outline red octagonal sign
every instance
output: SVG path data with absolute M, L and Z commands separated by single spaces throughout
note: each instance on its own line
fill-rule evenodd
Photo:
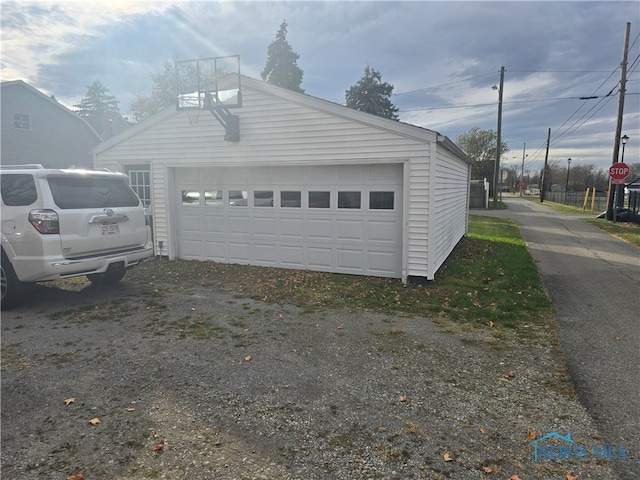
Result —
M 629 166 L 623 163 L 619 162 L 611 165 L 609 169 L 609 173 L 612 180 L 612 183 L 617 184 L 623 184 L 625 178 L 629 175 L 630 171 Z

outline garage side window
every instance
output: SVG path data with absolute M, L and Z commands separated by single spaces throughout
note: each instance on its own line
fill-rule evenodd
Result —
M 229 206 L 248 206 L 248 191 L 244 190 L 229 190 Z
M 394 192 L 376 192 L 372 191 L 369 195 L 369 209 L 394 209 Z
M 330 192 L 326 191 L 312 191 L 308 192 L 308 204 L 309 208 L 330 208 Z
M 281 191 L 280 194 L 281 201 L 279 206 L 286 208 L 301 208 L 301 191 Z
M 254 207 L 274 207 L 274 196 L 273 191 L 265 191 L 256 190 L 254 193 Z
M 338 191 L 338 209 L 361 209 L 361 192 L 357 191 Z
M 223 194 L 222 190 L 209 190 L 204 192 L 205 196 L 205 205 L 210 206 L 223 206 Z

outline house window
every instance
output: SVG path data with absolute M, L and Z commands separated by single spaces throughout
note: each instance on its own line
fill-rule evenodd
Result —
M 229 206 L 248 206 L 248 191 L 244 190 L 229 190 Z
M 330 192 L 326 191 L 309 191 L 308 194 L 309 203 L 308 204 L 309 208 L 330 208 Z
M 361 192 L 355 191 L 348 192 L 338 191 L 338 209 L 361 209 Z
M 204 192 L 205 198 L 205 205 L 210 206 L 223 206 L 223 194 L 222 190 L 210 190 Z
M 254 191 L 254 207 L 274 207 L 274 198 L 273 191 Z
M 372 191 L 369 195 L 369 209 L 394 209 L 394 192 L 376 192 Z
M 129 170 L 127 173 L 129 177 L 129 182 L 131 187 L 136 193 L 145 208 L 150 206 L 151 200 L 150 171 L 146 170 Z
M 14 113 L 14 128 L 19 129 L 29 130 L 31 129 L 30 120 L 30 115 L 26 114 L 25 114 Z
M 280 191 L 281 201 L 281 207 L 288 208 L 301 208 L 301 191 Z

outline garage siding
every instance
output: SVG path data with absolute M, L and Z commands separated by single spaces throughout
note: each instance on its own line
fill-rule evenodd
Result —
M 436 199 L 434 186 L 439 182 L 432 175 L 442 167 L 435 165 L 436 153 L 441 151 L 439 136 L 436 132 L 354 111 L 333 103 L 282 89 L 253 79 L 243 79 L 243 108 L 231 110 L 240 120 L 240 142 L 224 142 L 224 130 L 210 112 L 200 112 L 198 125 L 190 125 L 187 112 L 177 112 L 171 107 L 101 144 L 94 152 L 96 166 L 124 171 L 126 165 L 151 164 L 155 244 L 158 253 L 173 258 L 180 255 L 177 238 L 178 210 L 168 200 L 176 194 L 172 176 L 186 168 L 243 167 L 259 170 L 263 167 L 289 167 L 300 166 L 317 168 L 316 183 L 322 184 L 322 168 L 343 165 L 370 166 L 393 164 L 405 164 L 403 196 L 395 198 L 404 216 L 401 257 L 403 268 L 402 276 L 433 277 L 433 264 L 441 261 L 458 241 L 460 228 L 446 225 L 447 211 L 456 218 L 466 216 L 465 199 L 452 199 L 442 190 Z M 441 171 L 443 189 L 453 186 L 456 190 L 452 195 L 460 195 L 458 182 L 467 183 L 469 174 L 454 168 L 453 175 L 461 174 L 461 179 L 449 178 Z M 271 247 L 257 247 L 251 258 L 273 258 L 265 254 Z M 456 155 L 443 154 L 443 165 L 453 160 L 465 165 L 464 160 L 456 160 Z M 234 258 L 247 258 L 240 241 Z M 215 250 L 215 244 L 202 245 L 203 249 Z M 341 253 L 347 258 L 358 249 L 354 248 L 351 253 L 346 250 Z M 434 206 L 439 200 L 445 202 L 441 209 Z M 435 239 L 436 230 L 444 239 Z M 296 258 L 293 248 L 288 258 Z M 339 228 L 335 220 L 330 228 Z M 463 213 L 452 211 L 462 207 Z M 369 187 L 362 183 L 363 192 Z

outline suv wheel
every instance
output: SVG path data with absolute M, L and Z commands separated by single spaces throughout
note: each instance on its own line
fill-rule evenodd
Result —
M 108 271 L 108 272 L 86 275 L 87 279 L 94 285 L 112 285 L 118 283 L 124 276 L 127 270 L 123 269 L 118 270 Z
M 3 251 L 1 258 L 1 268 L 0 266 L 1 274 L 0 282 L 1 294 L 1 309 L 6 310 L 17 306 L 20 300 L 20 288 L 21 284 L 16 275 L 11 264 Z

